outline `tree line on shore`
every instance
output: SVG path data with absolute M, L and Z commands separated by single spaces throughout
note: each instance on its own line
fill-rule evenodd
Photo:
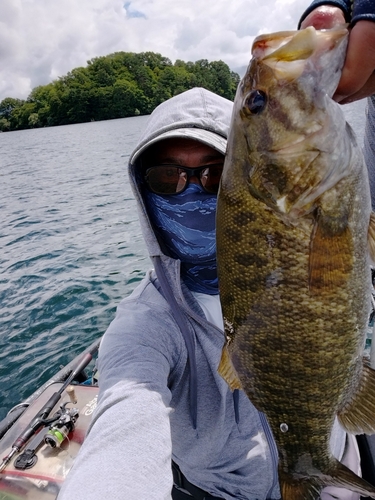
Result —
M 209 62 L 205 59 L 194 62 L 186 62 L 178 60 L 173 64 L 169 59 L 157 53 L 149 52 L 138 53 L 118 52 L 106 56 L 96 57 L 89 61 L 86 67 L 75 68 L 67 74 L 48 84 L 34 88 L 26 100 L 7 97 L 0 102 L 0 131 L 7 131 L 87 122 L 150 114 L 157 105 L 173 96 L 196 86 L 203 87 L 233 101 L 240 77 L 222 61 Z

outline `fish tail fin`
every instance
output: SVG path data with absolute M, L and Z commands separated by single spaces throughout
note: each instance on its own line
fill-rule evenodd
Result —
M 307 475 L 299 475 L 299 478 L 279 471 L 280 485 L 283 500 L 318 500 L 322 489 L 327 486 L 334 486 L 340 488 L 344 488 L 357 493 L 365 497 L 375 498 L 375 487 L 357 475 L 344 465 L 337 461 L 334 461 L 332 468 L 324 473 L 309 476 Z

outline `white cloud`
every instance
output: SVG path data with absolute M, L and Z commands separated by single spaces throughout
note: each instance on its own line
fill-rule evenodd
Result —
M 5 0 L 0 2 L 0 101 L 5 97 L 26 98 L 34 86 L 46 84 L 76 67 L 86 65 L 88 59 L 118 51 L 140 52 L 145 51 L 158 52 L 174 61 L 180 59 L 187 61 L 195 61 L 200 59 L 223 60 L 234 70 L 248 65 L 253 38 L 260 33 L 282 30 L 294 29 L 302 12 L 309 4 L 308 0 L 103 0 Z

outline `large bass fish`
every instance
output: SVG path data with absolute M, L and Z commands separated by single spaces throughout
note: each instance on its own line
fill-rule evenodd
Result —
M 232 389 L 242 388 L 256 407 L 267 415 L 279 452 L 279 479 L 283 500 L 316 500 L 324 486 L 331 485 L 346 488 L 375 499 L 375 489 L 336 460 L 330 452 L 329 442 L 335 416 L 347 431 L 353 433 L 375 433 L 375 373 L 362 359 L 370 302 L 370 269 L 368 241 L 373 248 L 373 220 L 366 168 L 354 135 L 339 106 L 331 98 L 338 83 L 345 55 L 347 36 L 346 27 L 322 32 L 309 28 L 298 32 L 284 32 L 261 36 L 254 41 L 250 65 L 237 91 L 225 164 L 217 206 L 217 253 L 220 289 L 226 340 L 219 370 Z

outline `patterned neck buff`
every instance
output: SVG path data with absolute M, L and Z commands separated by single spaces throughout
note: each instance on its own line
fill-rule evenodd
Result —
M 171 257 L 181 259 L 181 277 L 190 290 L 211 295 L 218 294 L 218 284 L 216 262 L 215 220 L 216 208 L 216 196 L 208 193 L 198 184 L 190 183 L 184 192 L 174 195 L 159 195 L 145 190 L 145 200 L 148 212 L 156 230 L 169 251 Z

